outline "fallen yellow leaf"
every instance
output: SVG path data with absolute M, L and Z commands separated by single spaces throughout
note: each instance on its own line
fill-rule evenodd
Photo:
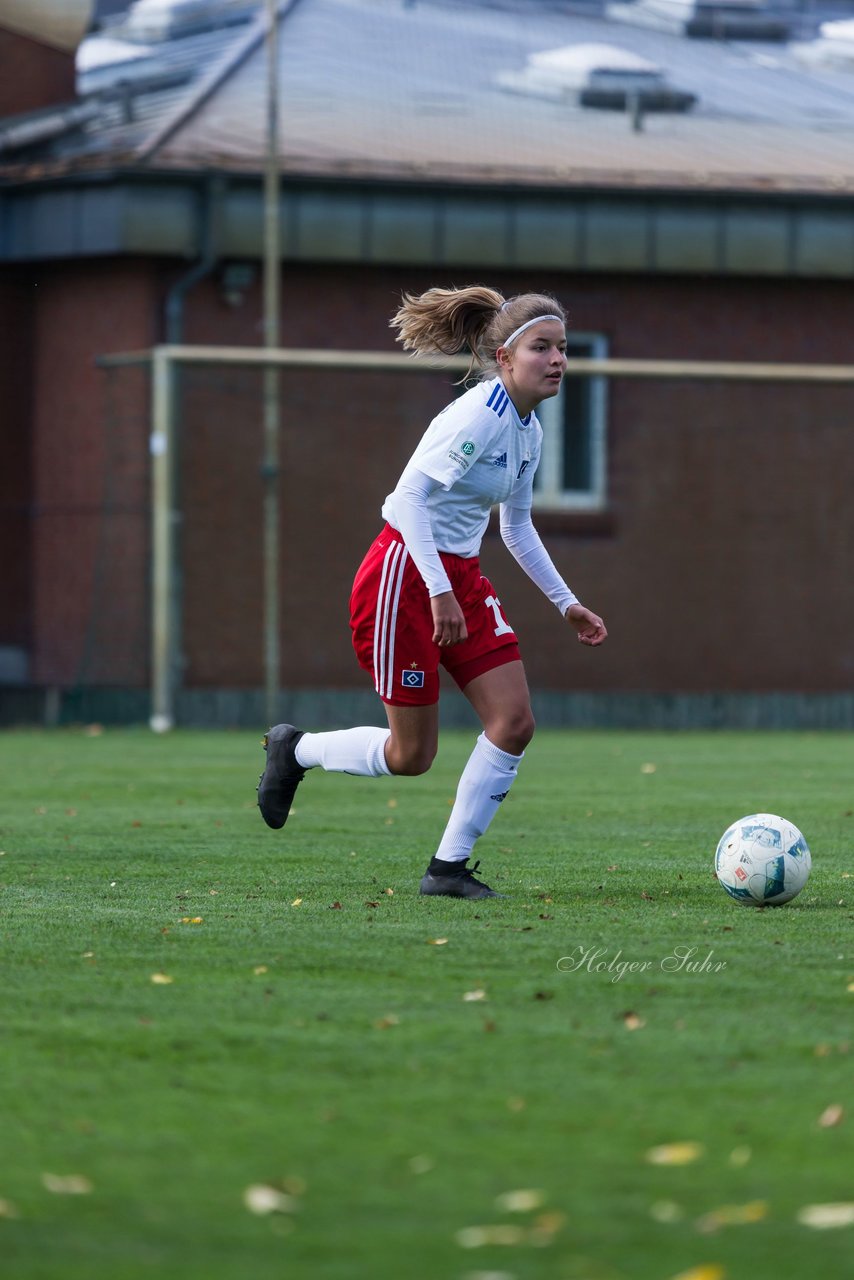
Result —
M 154 984 L 159 985 L 165 985 L 172 984 L 174 980 L 172 977 L 164 973 L 155 973 L 151 975 L 150 981 Z
M 797 1222 L 815 1229 L 829 1229 L 847 1226 L 854 1224 L 854 1202 L 839 1202 L 804 1206 L 797 1213 Z
M 485 990 L 478 989 L 476 990 L 468 991 L 464 993 L 462 998 L 464 1002 L 473 1002 L 486 1000 L 487 998 Z
M 300 1207 L 299 1203 L 293 1196 L 274 1187 L 263 1184 L 255 1184 L 246 1188 L 243 1195 L 244 1204 L 249 1211 L 257 1215 L 267 1215 L 273 1213 L 291 1213 L 297 1211 Z
M 254 975 L 259 976 L 267 973 L 269 968 L 265 965 L 259 965 L 253 968 Z
M 91 1193 L 93 1189 L 91 1181 L 83 1175 L 76 1174 L 66 1175 L 57 1175 L 49 1173 L 42 1173 L 42 1182 L 45 1188 L 51 1193 L 65 1195 L 82 1195 Z
M 631 1031 L 641 1029 L 646 1025 L 645 1021 L 635 1013 L 630 1011 L 623 1014 L 623 1022 L 627 1029 Z
M 474 1248 L 489 1245 L 501 1245 L 510 1246 L 524 1243 L 526 1233 L 522 1227 L 511 1225 L 497 1224 L 493 1225 L 467 1227 L 457 1232 L 455 1236 L 456 1241 L 462 1248 Z
M 298 906 L 302 903 L 303 899 L 299 897 L 293 900 L 291 904 L 293 907 Z
M 536 1189 L 523 1189 L 505 1192 L 496 1197 L 495 1204 L 499 1210 L 509 1212 L 531 1212 L 541 1207 L 545 1198 L 543 1191 Z
M 672 1280 L 723 1280 L 726 1274 L 725 1269 L 719 1264 L 702 1264 L 680 1273 L 672 1278 Z
M 840 1104 L 832 1104 L 825 1109 L 819 1118 L 818 1123 L 820 1127 L 826 1128 L 835 1127 L 841 1124 L 844 1118 L 844 1107 Z
M 447 944 L 448 940 L 447 938 L 437 938 L 435 939 L 428 939 L 427 942 L 430 945 L 434 945 L 439 946 Z
M 708 1233 L 718 1230 L 723 1226 L 748 1224 L 760 1221 L 767 1216 L 768 1208 L 767 1201 L 753 1201 L 742 1204 L 736 1204 L 724 1205 L 704 1215 L 698 1220 L 696 1225 L 698 1230 L 704 1233 Z
M 659 1165 L 674 1165 L 679 1166 L 689 1164 L 702 1157 L 706 1150 L 699 1142 L 687 1141 L 676 1143 L 659 1145 L 648 1150 L 645 1157 L 648 1163 Z
M 552 1243 L 554 1236 L 563 1226 L 565 1222 L 565 1215 L 559 1212 L 551 1211 L 539 1215 L 534 1221 L 529 1237 L 529 1242 L 536 1246 L 546 1246 Z

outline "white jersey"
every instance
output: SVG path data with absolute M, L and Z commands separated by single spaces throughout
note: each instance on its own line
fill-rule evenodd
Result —
M 542 429 L 533 411 L 521 420 L 499 376 L 480 383 L 447 406 L 429 425 L 408 463 L 442 485 L 426 501 L 436 549 L 468 558 L 477 556 L 493 505 L 504 503 L 527 509 L 531 507 L 533 478 L 541 455 Z M 393 492 L 385 500 L 381 516 L 398 529 Z

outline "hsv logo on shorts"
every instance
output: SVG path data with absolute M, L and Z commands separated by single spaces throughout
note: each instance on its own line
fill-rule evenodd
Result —
M 406 669 L 401 672 L 401 683 L 404 687 L 411 688 L 423 688 L 425 681 L 425 674 L 423 670 L 410 669 Z

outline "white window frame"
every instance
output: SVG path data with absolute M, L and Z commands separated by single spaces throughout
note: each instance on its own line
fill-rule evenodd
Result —
M 542 453 L 535 481 L 533 505 L 536 510 L 591 511 L 604 510 L 607 500 L 607 378 L 598 375 L 590 377 L 590 418 L 587 427 L 590 436 L 591 484 L 587 490 L 563 490 L 561 483 L 564 467 L 565 431 L 565 402 L 563 384 L 558 395 L 542 402 L 535 411 L 543 429 Z M 608 356 L 608 340 L 603 334 L 572 332 L 567 335 L 569 359 L 580 357 L 579 347 L 586 358 L 603 359 Z

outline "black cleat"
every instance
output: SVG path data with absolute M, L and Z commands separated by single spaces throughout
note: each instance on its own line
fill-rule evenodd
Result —
M 421 895 L 450 896 L 471 899 L 481 899 L 489 897 L 502 897 L 507 896 L 493 891 L 488 885 L 476 879 L 474 874 L 480 865 L 478 860 L 471 869 L 467 867 L 466 862 L 443 864 L 441 871 L 435 868 L 435 858 L 421 880 L 420 891 Z M 446 873 L 445 867 L 449 868 Z
M 285 826 L 297 787 L 304 777 L 306 770 L 297 762 L 294 749 L 304 733 L 289 724 L 281 724 L 270 729 L 262 741 L 267 754 L 267 761 L 257 789 L 258 803 L 263 819 L 271 828 L 278 829 Z

